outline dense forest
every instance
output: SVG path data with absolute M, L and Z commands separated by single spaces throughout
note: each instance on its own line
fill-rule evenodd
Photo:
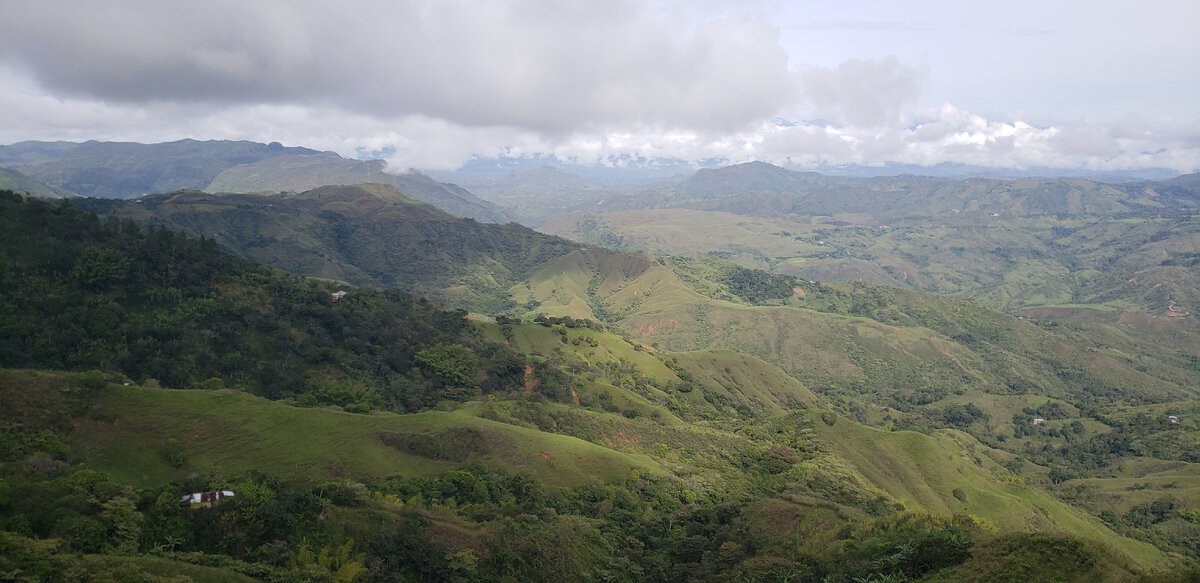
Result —
M 960 446 L 954 433 L 877 432 L 819 407 L 817 396 L 759 360 L 720 352 L 672 354 L 614 334 L 592 319 L 558 316 L 478 322 L 398 290 L 379 290 L 290 275 L 225 254 L 212 240 L 92 215 L 65 202 L 53 204 L 0 193 L 0 278 L 9 290 L 0 305 L 0 493 L 0 577 L 16 581 L 736 581 L 1194 581 L 1198 517 L 1193 507 L 1155 500 L 1103 517 L 1107 527 L 1026 485 L 1020 460 Z M 1104 437 L 1073 431 L 1077 411 L 1047 406 L 1020 412 L 1022 438 L 1063 439 L 1069 445 L 1027 454 L 1081 460 L 1067 472 L 1103 463 L 1102 447 L 1125 447 L 1150 431 L 1142 418 L 1110 419 L 1129 430 Z M 930 487 L 896 475 L 894 490 L 880 489 L 850 455 L 868 437 L 891 456 L 958 456 L 968 461 L 931 463 L 962 484 L 939 496 L 902 502 L 900 491 Z M 789 292 L 793 279 L 718 265 L 713 291 L 768 305 Z M 971 429 L 987 412 L 964 405 L 921 413 L 938 425 Z M 237 495 L 212 507 L 180 505 L 182 494 L 223 489 Z M 833 289 L 813 292 L 833 311 L 852 301 Z M 1033 528 L 996 523 L 1025 512 L 1038 517 Z M 1118 536 L 1113 530 L 1155 542 L 1170 553 Z M 274 462 L 325 455 L 333 462 Z
M 117 371 L 137 383 L 175 388 L 229 386 L 274 399 L 289 397 L 350 407 L 418 410 L 437 402 L 447 379 L 469 378 L 476 388 L 483 384 L 494 390 L 519 383 L 523 362 L 513 365 L 514 356 L 482 341 L 461 312 L 444 311 L 398 290 L 355 288 L 338 299 L 334 294 L 351 288 L 331 282 L 299 278 L 219 252 L 213 239 L 195 238 L 161 228 L 142 229 L 129 220 L 100 219 L 65 202 L 54 205 L 5 193 L 0 221 L 2 236 L 0 281 L 11 291 L 0 300 L 0 365 L 7 367 Z M 476 383 L 477 369 L 485 370 L 483 380 Z

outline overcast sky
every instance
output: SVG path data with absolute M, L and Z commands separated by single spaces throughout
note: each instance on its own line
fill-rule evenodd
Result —
M 333 150 L 347 156 L 381 155 L 395 168 L 452 169 L 475 156 L 554 154 L 568 161 L 610 163 L 631 157 L 770 162 L 815 167 L 825 164 L 933 164 L 948 162 L 1007 168 L 1051 167 L 1098 170 L 1162 167 L 1182 172 L 1200 171 L 1200 3 L 1195 0 L 1068 0 L 812 2 L 445 0 L 336 2 L 299 0 L 112 1 L 0 0 L 0 144 L 26 140 L 110 140 L 152 142 L 182 139 L 244 139 Z

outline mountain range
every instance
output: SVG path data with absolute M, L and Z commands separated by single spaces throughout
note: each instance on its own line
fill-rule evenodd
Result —
M 168 183 L 203 167 L 209 181 L 134 198 L 70 198 L 65 204 L 3 194 L 0 275 L 10 292 L 0 303 L 0 423 L 0 572 L 183 575 L 199 580 L 522 580 L 995 581 L 1015 578 L 1075 581 L 1181 581 L 1196 573 L 1200 499 L 1200 343 L 1195 317 L 1196 178 L 1107 185 L 1087 181 L 831 177 L 756 164 L 702 171 L 668 182 L 608 187 L 558 170 L 533 170 L 476 183 L 490 202 L 552 200 L 555 192 L 575 192 L 588 214 L 556 219 L 544 227 L 570 239 L 437 208 L 437 195 L 470 204 L 469 192 L 422 175 L 384 176 L 382 165 L 317 152 L 241 145 L 253 157 L 214 172 L 232 146 L 194 142 L 223 152 L 140 172 L 142 184 Z M 62 160 L 90 145 L 38 144 L 10 146 L 0 154 L 42 184 Z M 180 509 L 180 491 L 236 490 L 234 501 L 216 508 Z M 121 168 L 153 167 L 131 157 Z
M 375 180 L 402 188 L 412 197 L 432 203 L 459 215 L 491 222 L 505 222 L 511 218 L 506 213 L 460 188 L 436 182 L 421 173 L 387 174 L 381 161 L 368 162 L 344 159 L 336 154 L 299 147 L 285 147 L 277 142 L 266 144 L 242 141 L 199 141 L 187 139 L 169 143 L 153 144 L 103 142 L 68 143 L 24 142 L 0 147 L 0 167 L 7 167 L 62 194 L 104 198 L 133 198 L 144 195 L 186 189 L 241 193 L 261 192 L 300 191 L 331 184 L 356 184 Z
M 1162 315 L 1173 312 L 1173 299 L 1187 297 L 1177 305 L 1196 303 L 1196 230 L 1193 214 L 1200 200 L 1194 177 L 1112 185 L 1076 179 L 950 180 L 917 177 L 843 178 L 797 173 L 764 164 L 752 164 L 698 173 L 674 186 L 640 196 L 624 196 L 596 203 L 541 227 L 544 231 L 595 244 L 665 255 L 726 258 L 750 267 L 820 280 L 865 281 L 897 287 L 977 298 L 1002 309 L 1075 305 L 1090 305 Z

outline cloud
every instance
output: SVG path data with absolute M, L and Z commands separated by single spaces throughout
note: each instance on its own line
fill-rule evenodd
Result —
M 667 130 L 656 124 L 627 124 L 621 127 L 583 128 L 565 132 L 545 132 L 512 126 L 470 126 L 421 115 L 387 117 L 304 105 L 253 104 L 225 106 L 206 103 L 119 104 L 79 98 L 60 98 L 27 90 L 31 83 L 0 68 L 0 78 L 16 82 L 0 84 L 0 143 L 31 139 L 170 141 L 185 137 L 271 141 L 331 150 L 352 158 L 364 152 L 384 152 L 392 172 L 410 169 L 452 170 L 474 157 L 548 155 L 583 164 L 615 164 L 628 159 L 722 160 L 732 163 L 756 160 L 814 168 L 826 166 L 899 164 L 930 165 L 951 162 L 994 168 L 1029 168 L 1042 167 L 1103 170 L 1155 167 L 1170 168 L 1182 173 L 1200 171 L 1200 120 L 1187 124 L 1138 118 L 1111 128 L 1083 125 L 1035 126 L 1019 121 L 993 120 L 948 104 L 909 112 L 920 123 L 863 128 L 820 122 L 766 120 L 734 131 L 682 129 Z
M 1037 127 L 1024 122 L 992 120 L 944 103 L 937 108 L 912 113 L 925 120 L 911 127 L 892 126 L 871 128 L 841 127 L 808 123 L 763 125 L 765 135 L 757 158 L 778 163 L 813 167 L 847 165 L 879 165 L 890 163 L 930 166 L 949 162 L 989 168 L 1029 169 L 1048 168 L 1101 171 L 1114 171 L 1135 168 L 1169 168 L 1184 174 L 1200 170 L 1200 121 L 1190 126 L 1173 123 L 1159 125 L 1140 118 L 1114 128 L 1083 124 Z M 1137 128 L 1137 132 L 1129 132 L 1131 124 Z
M 922 33 L 932 31 L 936 28 L 928 24 L 897 21 L 851 20 L 830 21 L 803 23 L 795 25 L 789 28 L 800 30 L 825 31 L 841 31 L 845 30 L 856 31 L 885 32 L 917 32 Z
M 509 126 L 563 132 L 580 126 L 654 122 L 669 127 L 730 129 L 772 115 L 796 97 L 776 27 L 754 17 L 729 18 L 687 26 L 654 9 L 654 4 L 633 1 L 560 3 L 525 0 L 485 3 L 449 0 L 373 1 L 347 5 L 314 0 L 217 1 L 181 4 L 139 0 L 100 3 L 49 1 L 11 5 L 0 29 L 0 56 L 25 67 L 43 87 L 64 95 L 127 104 L 174 102 L 229 104 L 284 104 L 332 107 L 384 117 L 425 116 L 467 126 Z
M 373 152 L 386 155 L 391 169 L 452 169 L 475 157 L 549 155 L 582 163 L 618 164 L 628 160 L 744 161 L 761 160 L 806 166 L 961 163 L 988 167 L 1106 169 L 1165 167 L 1188 173 L 1200 169 L 1200 119 L 1186 122 L 1130 115 L 1110 127 L 1081 123 L 1029 123 L 1007 114 L 982 115 L 950 104 L 929 107 L 921 101 L 933 73 L 892 56 L 850 59 L 829 67 L 791 65 L 781 46 L 780 29 L 761 16 L 744 16 L 742 4 L 712 0 L 721 10 L 695 11 L 690 4 L 636 0 L 573 2 L 430 0 L 367 0 L 350 5 L 313 0 L 211 0 L 202 4 L 122 0 L 104 3 L 47 0 L 11 4 L 0 22 L 0 144 L 29 139 L 168 141 L 184 138 L 271 141 L 331 150 L 348 157 Z M 903 31 L 915 27 L 883 14 L 878 22 L 834 20 L 808 27 Z
M 1112 138 L 1123 139 L 1145 139 L 1151 135 L 1147 127 L 1146 120 L 1138 115 L 1130 113 L 1123 117 L 1117 124 L 1110 128 L 1108 133 Z
M 1101 128 L 1085 126 L 1068 126 L 1049 138 L 1054 149 L 1066 155 L 1080 155 L 1098 157 L 1105 157 L 1114 155 L 1120 150 L 1118 141 Z
M 806 69 L 798 74 L 805 102 L 821 117 L 835 119 L 844 124 L 861 127 L 872 127 L 902 123 L 904 113 L 917 104 L 926 75 L 917 69 L 901 64 L 895 56 L 890 56 L 878 59 L 853 59 L 843 62 L 833 69 L 816 67 Z

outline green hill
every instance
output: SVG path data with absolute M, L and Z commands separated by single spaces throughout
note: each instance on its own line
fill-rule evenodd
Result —
M 118 206 L 115 213 L 145 221 L 155 220 L 201 233 L 222 233 L 222 244 L 244 255 L 300 273 L 414 288 L 454 307 L 489 314 L 568 316 L 606 322 L 641 340 L 673 350 L 732 349 L 767 360 L 810 385 L 841 396 L 841 408 L 868 394 L 874 407 L 904 408 L 934 403 L 963 391 L 1022 392 L 1090 400 L 1102 395 L 1123 394 L 1132 399 L 1168 400 L 1195 397 L 1194 345 L 1158 342 L 1112 329 L 1085 339 L 1068 328 L 1025 321 L 968 302 L 858 284 L 836 287 L 749 270 L 718 261 L 657 260 L 644 256 L 583 248 L 512 225 L 500 227 L 459 220 L 407 202 L 387 187 L 322 189 L 293 197 L 219 196 L 183 193 Z M 1175 331 L 1186 332 L 1188 324 L 1183 318 Z
M 564 404 L 541 404 L 526 399 L 469 404 L 460 411 L 369 415 L 296 408 L 229 391 L 177 391 L 94 384 L 84 376 L 10 371 L 0 374 L 0 399 L 5 404 L 7 429 L 50 423 L 67 428 L 60 448 L 108 480 L 158 493 L 195 474 L 222 477 L 269 475 L 293 484 L 322 483 L 336 497 L 336 483 L 397 484 L 417 484 L 516 472 L 534 482 L 574 488 L 564 497 L 595 496 L 597 478 L 622 491 L 631 472 L 643 493 L 661 496 L 639 503 L 629 498 L 620 504 L 651 504 L 638 510 L 644 522 L 659 512 L 686 527 L 689 505 L 699 509 L 722 499 L 771 494 L 802 508 L 814 508 L 811 520 L 831 508 L 842 526 L 866 525 L 903 507 L 908 513 L 971 514 L 973 523 L 998 532 L 1064 532 L 1099 545 L 1130 570 L 1146 569 L 1167 559 L 1150 545 L 1119 538 L 1098 521 L 1022 483 L 988 457 L 994 454 L 963 436 L 881 432 L 818 412 L 759 418 L 750 425 L 708 429 L 687 425 L 663 425 Z M 554 431 L 520 426 L 541 416 L 554 421 Z M 751 537 L 789 536 L 762 522 Z M 352 512 L 356 503 L 327 506 L 335 517 Z M 478 503 L 457 512 L 466 521 L 482 509 Z M 471 497 L 433 491 L 432 500 L 455 497 L 463 504 Z M 807 550 L 827 556 L 831 548 L 809 541 Z M 233 483 L 240 495 L 250 495 L 251 481 Z M 28 479 L 7 474 L 22 493 Z M 636 524 L 614 522 L 613 515 L 607 528 L 630 529 Z M 487 532 L 500 526 L 493 520 L 477 523 Z M 79 481 L 86 470 L 71 470 Z M 362 515 L 352 520 L 381 520 Z M 642 534 L 648 543 L 658 538 Z
M 378 282 L 418 289 L 450 305 L 484 313 L 532 317 L 538 314 L 592 319 L 616 326 L 642 341 L 673 350 L 732 349 L 767 360 L 811 386 L 839 395 L 841 408 L 868 394 L 874 407 L 904 408 L 928 405 L 964 391 L 1023 392 L 1091 400 L 1099 395 L 1123 393 L 1129 398 L 1159 400 L 1193 398 L 1197 379 L 1191 364 L 1196 347 L 1178 343 L 1149 344 L 1161 335 L 1134 337 L 1114 329 L 1085 339 L 1069 329 L 1023 321 L 967 302 L 862 285 L 834 287 L 748 270 L 717 261 L 654 260 L 648 257 L 579 247 L 514 226 L 490 226 L 427 213 L 376 185 L 374 193 L 360 188 L 323 189 L 294 197 L 215 196 L 183 193 L 120 206 L 115 212 L 142 220 L 159 220 L 200 233 L 222 233 L 222 243 L 235 251 L 297 272 L 361 282 Z M 1187 331 L 1187 320 L 1179 320 L 1177 332 Z M 881 414 L 864 412 L 864 418 L 882 419 Z
M 317 393 L 320 400 L 345 406 L 380 407 L 385 398 L 399 399 L 399 393 L 379 393 L 400 380 L 392 375 L 414 369 L 416 355 L 427 348 L 477 342 L 463 314 L 443 311 L 395 290 L 385 292 L 301 279 L 222 253 L 212 239 L 194 239 L 163 229 L 142 231 L 131 222 L 104 220 L 74 208 L 6 194 L 2 198 L 0 253 L 4 267 L 0 279 L 13 290 L 0 301 L 0 366 L 82 370 L 94 368 L 121 373 L 136 381 L 160 383 L 170 387 L 230 385 L 271 397 Z M 418 205 L 423 212 L 441 213 L 426 205 Z M 349 290 L 340 300 L 332 294 Z
M 223 226 L 260 214 L 244 233 L 318 233 L 329 225 L 354 225 L 336 233 L 368 250 L 364 232 L 393 234 L 389 244 L 417 249 L 409 234 L 435 224 L 439 249 L 461 254 L 406 273 L 431 286 L 445 267 L 474 258 L 512 266 L 509 315 L 493 323 L 473 321 L 402 294 L 297 279 L 220 253 L 211 239 L 195 239 L 13 195 L 4 197 L 3 280 L 15 291 L 2 306 L 5 367 L 100 370 L 75 374 L 17 371 L 2 374 L 1 476 L 12 495 L 0 518 L 28 540 L 58 536 L 76 553 L 150 552 L 168 538 L 192 552 L 243 559 L 284 578 L 304 564 L 307 545 L 363 549 L 338 560 L 376 578 L 399 556 L 405 573 L 450 573 L 470 549 L 475 578 L 589 578 L 602 571 L 616 578 L 717 577 L 772 569 L 865 578 L 892 564 L 915 577 L 937 572 L 909 559 L 887 537 L 947 537 L 956 547 L 996 553 L 1016 535 L 1028 551 L 1032 533 L 1051 533 L 1083 552 L 1076 574 L 1102 569 L 1123 575 L 1186 564 L 1194 499 L 1188 487 L 1168 504 L 1163 485 L 1191 474 L 1196 449 L 1194 371 L 1165 348 L 1184 344 L 1120 334 L 1118 321 L 1087 343 L 1066 325 L 1034 324 L 966 301 L 868 286 L 811 284 L 718 261 L 665 260 L 574 245 L 510 225 L 525 243 L 507 243 L 501 227 L 455 218 L 382 185 L 322 188 L 285 198 L 181 192 L 110 206 L 142 217 Z M 1069 506 L 1081 482 L 1107 494 L 1140 471 L 1157 495 L 1123 497 L 1120 515 Z M 220 521 L 177 508 L 179 491 L 227 486 L 243 493 L 235 513 Z M 982 569 L 965 551 L 940 568 Z M 1178 431 L 1160 426 L 1169 409 L 1184 420 Z M 545 555 L 564 544 L 576 550 L 568 556 Z
M 497 225 L 462 219 L 403 195 L 390 185 L 371 184 L 352 187 L 325 187 L 295 195 L 215 195 L 196 192 L 179 192 L 142 198 L 136 203 L 91 200 L 78 203 L 83 207 L 143 222 L 152 222 L 217 239 L 223 248 L 235 254 L 300 274 L 350 282 L 420 290 L 443 305 L 494 314 L 511 306 L 505 290 L 540 264 L 579 246 L 566 240 L 547 236 L 515 224 Z
M 286 407 L 236 391 L 167 391 L 115 386 L 89 406 L 89 414 L 72 432 L 69 443 L 92 467 L 106 471 L 116 480 L 140 487 L 153 487 L 184 480 L 191 473 L 239 476 L 255 470 L 288 480 L 348 478 L 369 483 L 391 477 L 409 478 L 434 476 L 461 466 L 466 460 L 479 461 L 496 468 L 526 474 L 552 487 L 566 486 L 598 479 L 608 481 L 624 478 L 634 467 L 661 474 L 663 470 L 643 456 L 618 452 L 572 437 L 552 435 L 459 412 L 429 411 L 410 415 L 380 414 L 365 416 L 337 411 Z M 139 452 L 138 443 L 163 444 L 172 438 L 188 462 L 177 469 L 160 456 L 147 456 Z
M 455 215 L 493 223 L 509 222 L 511 218 L 505 211 L 454 185 L 438 182 L 421 173 L 388 174 L 384 170 L 384 164 L 381 160 L 363 161 L 345 159 L 331 152 L 325 152 L 264 159 L 255 163 L 243 164 L 226 169 L 214 178 L 203 190 L 220 193 L 302 192 L 326 185 L 351 185 L 367 183 L 391 184 L 407 196 L 430 204 Z
M 714 210 L 668 209 L 581 215 L 557 220 L 542 227 L 545 232 L 616 249 L 700 258 L 721 257 L 748 266 L 820 281 L 859 281 L 979 299 L 1001 309 L 1058 305 L 1086 305 L 1163 315 L 1170 311 L 1167 296 L 1174 293 L 1180 307 L 1199 301 L 1193 266 L 1198 228 L 1188 212 L 1153 207 L 1137 211 L 1121 210 L 1126 215 L 1014 216 L 1006 211 L 970 210 L 936 211 L 936 200 L 924 211 L 930 214 L 899 219 L 865 209 L 828 209 L 829 215 L 806 207 L 797 214 L 756 202 L 750 216 L 737 209 Z
M 617 325 L 645 342 L 657 342 L 667 349 L 731 348 L 766 359 L 815 386 L 854 384 L 856 377 L 868 386 L 952 391 L 971 386 L 1002 389 L 1025 382 L 1036 387 L 1058 377 L 1052 367 L 1085 367 L 1101 355 L 1122 362 L 1107 374 L 1126 375 L 1122 385 L 1138 386 L 1154 399 L 1192 394 L 1190 381 L 1180 383 L 1176 373 L 1191 377 L 1189 359 L 1174 360 L 1173 373 L 1157 372 L 1163 378 L 1151 378 L 1139 370 L 1141 356 L 1104 353 L 1082 347 L 1039 326 L 965 301 L 862 285 L 835 287 L 764 274 L 716 261 L 652 260 L 590 249 L 561 257 L 532 274 L 529 283 L 512 288 L 513 298 L 531 312 L 595 318 Z
M 1153 457 L 1178 460 L 1177 452 L 1198 449 L 1200 442 L 1188 432 L 1161 434 L 1167 413 L 1155 415 L 1160 429 L 1136 428 L 1108 415 L 1120 404 L 1196 402 L 1196 351 L 1189 321 L 1112 315 L 1110 319 L 1029 320 L 999 313 L 983 306 L 955 299 L 856 284 L 843 286 L 791 281 L 780 287 L 774 277 L 718 261 L 634 260 L 635 256 L 592 250 L 563 256 L 532 275 L 531 283 L 513 288 L 513 296 L 533 313 L 599 318 L 662 350 L 729 348 L 769 361 L 815 390 L 831 407 L 860 421 L 884 427 L 928 430 L 933 427 L 961 428 L 991 446 L 1033 459 L 1047 467 L 1058 467 L 1065 477 L 1103 474 L 1120 477 L 1122 460 L 1134 460 L 1148 450 L 1138 442 L 1161 443 Z M 1065 421 L 1031 429 L 1048 397 L 1071 404 Z M 1068 423 L 1080 422 L 1078 433 L 1066 432 Z

